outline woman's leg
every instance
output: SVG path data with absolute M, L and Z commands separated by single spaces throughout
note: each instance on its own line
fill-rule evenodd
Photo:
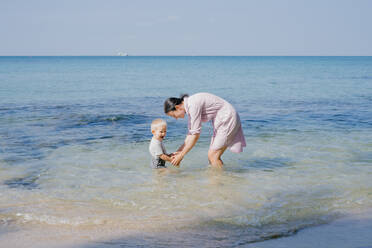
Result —
M 212 167 L 218 168 L 222 168 L 223 167 L 223 163 L 221 159 L 222 154 L 223 154 L 227 147 L 227 146 L 223 147 L 221 149 L 215 150 L 210 149 L 208 152 L 208 157 L 209 163 L 210 163 Z

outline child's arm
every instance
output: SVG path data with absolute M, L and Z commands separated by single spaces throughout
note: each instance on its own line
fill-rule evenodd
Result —
M 163 160 L 170 162 L 172 161 L 172 157 L 166 154 L 161 154 L 159 157 Z

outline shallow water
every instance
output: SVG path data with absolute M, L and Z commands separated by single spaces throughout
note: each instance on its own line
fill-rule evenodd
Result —
M 3 231 L 0 240 L 7 243 L 15 234 L 19 240 L 32 238 L 42 243 L 55 235 L 96 245 L 136 247 L 145 244 L 159 247 L 181 243 L 185 246 L 235 246 L 293 234 L 305 227 L 326 223 L 343 214 L 360 209 L 372 209 L 372 57 L 67 57 L 0 57 L 0 224 Z M 226 166 L 222 172 L 208 169 L 207 154 L 211 130 L 210 125 L 205 125 L 199 144 L 186 156 L 179 169 L 171 167 L 166 174 L 150 169 L 148 147 L 151 136 L 149 128 L 152 119 L 162 117 L 168 121 L 168 134 L 164 142 L 168 151 L 174 151 L 182 143 L 186 129 L 186 120 L 173 120 L 162 114 L 162 103 L 165 98 L 187 92 L 191 94 L 202 91 L 212 92 L 230 101 L 240 114 L 247 143 L 245 151 L 238 155 L 227 152 L 222 156 Z

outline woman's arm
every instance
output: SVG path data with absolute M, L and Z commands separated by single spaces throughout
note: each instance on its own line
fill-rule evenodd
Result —
M 185 143 L 184 143 L 178 148 L 177 152 L 181 152 L 185 146 Z
M 176 166 L 180 166 L 179 165 L 183 158 L 193 147 L 196 143 L 200 136 L 199 132 L 198 134 L 188 135 L 187 134 L 184 144 L 178 149 L 179 153 L 172 159 L 171 163 Z

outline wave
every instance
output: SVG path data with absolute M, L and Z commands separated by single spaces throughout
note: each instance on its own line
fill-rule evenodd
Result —
M 38 178 L 39 180 L 40 175 L 29 175 L 29 176 L 14 178 L 4 181 L 4 184 L 11 188 L 23 188 L 31 190 L 34 189 L 38 188 L 39 186 L 37 183 Z
M 137 114 L 107 114 L 103 115 L 87 114 L 74 114 L 72 115 L 62 116 L 60 121 L 62 122 L 61 127 L 64 128 L 77 128 L 91 126 L 101 126 L 117 124 L 122 125 L 122 124 L 129 125 L 147 124 L 152 118 L 149 116 Z

